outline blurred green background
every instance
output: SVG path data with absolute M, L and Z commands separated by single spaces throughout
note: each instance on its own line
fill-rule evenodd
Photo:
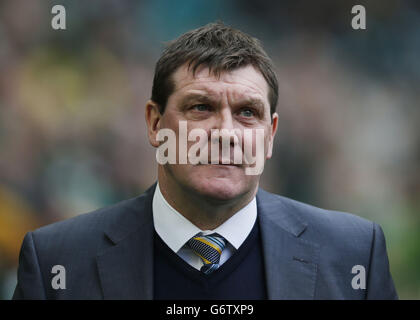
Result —
M 38 227 L 138 195 L 156 180 L 155 150 L 147 143 L 144 115 L 145 102 L 150 97 L 154 66 L 165 43 L 188 30 L 216 20 L 221 20 L 260 39 L 276 65 L 280 86 L 278 110 L 280 118 L 273 159 L 266 164 L 261 184 L 266 190 L 324 208 L 350 212 L 377 222 L 383 227 L 387 241 L 391 271 L 401 299 L 420 299 L 420 91 L 420 6 L 418 1 L 251 1 L 247 0 L 179 1 L 165 0 L 143 1 L 94 0 L 82 1 L 9 0 L 0 2 L 0 298 L 9 299 L 14 291 L 19 250 L 25 233 Z M 364 4 L 367 14 L 367 30 L 351 29 L 351 7 L 356 4 Z M 67 30 L 53 30 L 51 9 L 57 3 L 66 7 Z

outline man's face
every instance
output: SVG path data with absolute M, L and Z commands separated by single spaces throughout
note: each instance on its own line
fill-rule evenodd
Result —
M 173 75 L 172 79 L 175 85 L 174 91 L 169 98 L 164 112 L 160 117 L 156 127 L 160 129 L 168 128 L 175 132 L 179 146 L 179 138 L 187 139 L 179 136 L 180 122 L 187 121 L 187 133 L 196 128 L 204 129 L 207 133 L 206 143 L 208 148 L 209 164 L 179 164 L 179 153 L 177 159 L 177 164 L 167 164 L 163 165 L 165 179 L 170 179 L 171 185 L 217 200 L 227 200 L 236 198 L 256 191 L 260 175 L 247 175 L 245 170 L 248 165 L 244 163 L 244 145 L 251 146 L 254 154 L 256 149 L 256 129 L 262 129 L 264 133 L 264 149 L 263 162 L 271 156 L 274 137 L 277 125 L 277 113 L 273 117 L 273 122 L 271 121 L 267 82 L 258 70 L 250 65 L 228 72 L 222 72 L 219 77 L 209 73 L 208 67 L 199 68 L 194 76 L 186 66 L 179 68 Z M 215 129 L 235 129 L 242 144 L 232 142 L 230 146 L 232 163 L 222 165 L 221 139 L 212 139 L 211 131 Z M 220 164 L 211 164 L 211 148 L 220 147 Z M 242 164 L 234 165 L 233 156 L 235 150 L 242 155 Z M 190 140 L 187 144 L 187 150 L 197 142 Z M 243 135 L 246 128 L 253 135 Z M 157 138 L 152 136 L 151 140 Z

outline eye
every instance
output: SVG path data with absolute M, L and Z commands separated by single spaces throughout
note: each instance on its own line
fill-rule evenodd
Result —
M 207 105 L 203 104 L 198 104 L 196 105 L 195 105 L 190 109 L 201 112 L 209 111 L 210 109 L 211 108 Z
M 240 115 L 246 117 L 251 117 L 255 116 L 255 112 L 251 109 L 247 108 L 240 110 Z

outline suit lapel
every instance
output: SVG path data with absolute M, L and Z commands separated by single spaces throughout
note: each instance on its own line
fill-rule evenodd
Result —
M 137 199 L 132 211 L 123 212 L 120 219 L 114 223 L 105 233 L 113 245 L 97 255 L 97 263 L 100 281 L 105 299 L 153 299 L 153 233 L 152 200 L 156 183 L 142 196 Z
M 306 224 L 298 218 L 296 208 L 291 206 L 287 205 L 282 197 L 270 194 L 260 189 L 257 195 L 258 217 L 260 226 L 264 257 L 268 295 L 268 299 L 313 299 L 315 292 L 315 285 L 317 274 L 319 250 L 319 246 L 315 243 L 309 242 L 299 237 L 306 230 Z

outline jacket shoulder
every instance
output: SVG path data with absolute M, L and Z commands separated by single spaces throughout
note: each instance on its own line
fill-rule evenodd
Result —
M 363 246 L 370 251 L 371 242 L 374 233 L 375 223 L 367 219 L 363 218 L 351 213 L 341 211 L 331 210 L 321 208 L 282 196 L 263 191 L 263 201 L 269 201 L 278 208 L 278 214 L 288 215 L 292 215 L 303 224 L 307 226 L 301 237 L 305 239 L 316 239 L 320 244 L 337 245 Z
M 122 201 L 115 204 L 86 213 L 61 221 L 44 226 L 32 232 L 33 239 L 39 250 L 50 253 L 55 252 L 57 253 L 80 249 L 87 251 L 93 250 L 95 252 L 102 247 L 107 240 L 105 236 L 106 232 L 118 230 L 127 231 L 141 224 L 143 220 L 147 219 L 144 209 L 145 200 L 145 196 L 143 195 L 137 197 Z

